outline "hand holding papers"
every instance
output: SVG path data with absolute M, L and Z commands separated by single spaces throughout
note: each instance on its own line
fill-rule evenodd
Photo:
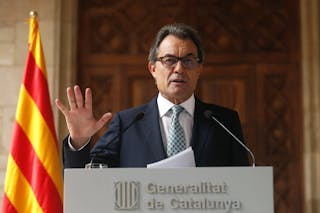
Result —
M 195 164 L 194 153 L 191 146 L 183 151 L 169 158 L 150 164 L 147 165 L 147 168 L 168 168 L 195 167 Z

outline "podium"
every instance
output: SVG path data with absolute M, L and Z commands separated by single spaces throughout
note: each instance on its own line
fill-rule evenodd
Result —
M 168 169 L 132 168 L 76 169 L 65 169 L 64 174 L 64 213 L 71 213 L 103 212 L 114 213 L 124 213 L 128 212 L 133 213 L 157 213 L 182 212 L 203 213 L 207 212 L 222 213 L 237 213 L 241 212 L 246 213 L 274 213 L 273 188 L 273 172 L 272 167 L 199 167 L 197 168 L 172 168 Z

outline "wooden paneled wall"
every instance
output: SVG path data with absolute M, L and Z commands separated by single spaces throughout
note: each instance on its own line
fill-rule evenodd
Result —
M 274 167 L 275 209 L 277 213 L 301 213 L 303 197 L 302 180 L 302 121 L 301 84 L 299 20 L 299 0 L 176 0 L 166 1 L 122 0 L 79 0 L 78 47 L 78 81 L 82 87 L 89 87 L 93 89 L 95 111 L 97 116 L 107 111 L 116 111 L 147 102 L 158 92 L 147 69 L 147 58 L 150 45 L 158 29 L 166 23 L 181 22 L 193 25 L 199 32 L 202 37 L 205 51 L 205 68 L 198 85 L 196 93 L 203 100 L 236 109 L 239 113 L 248 146 L 254 151 L 258 165 L 270 165 Z

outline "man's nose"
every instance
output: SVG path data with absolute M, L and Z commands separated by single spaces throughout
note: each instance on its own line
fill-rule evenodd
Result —
M 179 60 L 175 66 L 174 68 L 174 72 L 179 73 L 183 73 L 185 69 L 183 66 L 183 64 L 181 60 Z

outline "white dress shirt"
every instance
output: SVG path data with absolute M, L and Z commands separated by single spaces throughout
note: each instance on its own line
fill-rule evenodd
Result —
M 165 150 L 167 150 L 167 140 L 170 123 L 172 114 L 172 111 L 170 111 L 171 107 L 175 104 L 166 99 L 159 93 L 158 98 L 157 96 L 157 101 L 159 113 L 159 120 L 162 139 L 164 146 Z M 189 147 L 191 142 L 192 132 L 194 111 L 195 107 L 195 98 L 193 94 L 191 97 L 184 102 L 180 104 L 179 105 L 183 107 L 185 110 L 181 113 L 179 117 L 179 121 L 181 125 L 183 128 L 185 136 L 186 147 Z

